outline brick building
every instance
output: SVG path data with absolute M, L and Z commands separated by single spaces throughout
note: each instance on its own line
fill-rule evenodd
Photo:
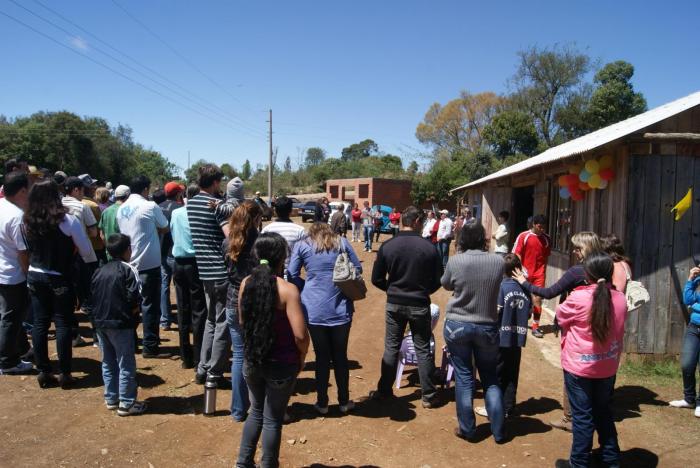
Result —
M 326 195 L 330 201 L 345 201 L 359 204 L 361 207 L 364 201 L 368 201 L 371 206 L 379 204 L 398 208 L 400 210 L 407 206 L 412 204 L 411 194 L 412 182 L 407 180 L 388 179 L 380 178 L 356 178 L 352 179 L 340 179 L 328 180 L 326 183 Z

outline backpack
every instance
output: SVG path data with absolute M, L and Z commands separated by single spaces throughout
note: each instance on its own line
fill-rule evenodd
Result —
M 355 266 L 351 261 L 347 252 L 344 247 L 342 239 L 340 239 L 340 251 L 335 263 L 333 273 L 333 282 L 347 298 L 354 301 L 366 298 L 367 288 L 361 274 L 358 273 Z
M 627 278 L 625 293 L 628 308 L 628 312 L 635 310 L 650 301 L 650 294 L 641 282 L 632 280 L 630 272 L 627 266 L 623 265 L 626 272 L 626 280 Z

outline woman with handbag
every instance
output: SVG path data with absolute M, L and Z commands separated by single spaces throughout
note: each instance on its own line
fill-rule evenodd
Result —
M 362 267 L 348 239 L 335 235 L 327 223 L 314 223 L 309 229 L 308 236 L 294 246 L 288 268 L 290 280 L 299 286 L 303 282 L 300 277 L 302 266 L 306 271 L 306 280 L 301 293 L 302 306 L 311 337 L 316 357 L 315 373 L 317 397 L 315 408 L 320 414 L 328 414 L 328 384 L 332 362 L 338 393 L 338 402 L 341 413 L 346 413 L 354 408 L 354 403 L 349 397 L 349 371 L 347 353 L 348 341 L 354 309 L 353 301 L 344 295 L 333 281 L 333 275 L 337 260 L 341 252 L 347 253 L 357 272 L 361 273 Z

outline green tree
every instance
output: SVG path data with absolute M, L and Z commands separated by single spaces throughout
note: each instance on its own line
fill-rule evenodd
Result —
M 251 165 L 248 159 L 246 159 L 242 167 L 240 176 L 242 180 L 246 181 L 250 179 L 252 174 L 251 171 Z
M 506 110 L 496 115 L 489 124 L 485 127 L 483 132 L 484 140 L 493 147 L 496 155 L 502 158 L 506 156 L 521 153 L 530 156 L 536 153 L 539 142 L 537 131 L 531 117 L 527 114 L 521 111 L 515 110 Z
M 376 154 L 378 151 L 378 145 L 371 139 L 367 139 L 357 143 L 356 143 L 342 149 L 341 154 L 341 160 L 346 161 L 358 160 Z
M 556 145 L 559 141 L 558 136 L 557 111 L 577 89 L 592 66 L 590 57 L 580 52 L 572 46 L 556 46 L 543 48 L 533 47 L 518 53 L 520 63 L 512 81 L 517 91 L 513 97 L 520 108 L 530 114 L 542 139 L 548 147 Z
M 407 172 L 410 176 L 414 176 L 418 173 L 419 167 L 418 163 L 415 160 L 410 162 L 407 168 Z
M 326 151 L 319 147 L 312 147 L 306 150 L 305 166 L 310 167 L 316 166 L 322 163 L 326 158 Z
M 587 115 L 591 125 L 591 130 L 599 129 L 641 113 L 647 110 L 647 103 L 642 93 L 635 92 L 630 80 L 634 74 L 634 66 L 626 61 L 616 61 L 607 64 L 594 76 L 595 89 L 591 97 Z
M 221 171 L 223 172 L 225 177 L 230 180 L 238 176 L 238 174 L 234 167 L 228 163 L 223 163 L 220 167 Z
M 211 163 L 208 161 L 203 159 L 199 159 L 192 163 L 190 167 L 184 171 L 186 180 L 191 183 L 196 183 L 198 179 L 198 172 L 200 167 Z
M 284 167 L 284 172 L 287 173 L 291 173 L 292 171 L 292 165 L 290 156 L 287 156 L 285 160 Z

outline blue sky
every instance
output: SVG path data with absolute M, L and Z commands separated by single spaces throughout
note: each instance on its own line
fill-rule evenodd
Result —
M 507 80 L 516 68 L 516 52 L 532 45 L 547 46 L 557 43 L 573 43 L 603 63 L 624 58 L 635 66 L 634 86 L 645 94 L 651 108 L 700 89 L 700 42 L 697 38 L 700 1 L 666 1 L 660 9 L 658 2 L 562 1 L 504 1 L 482 2 L 452 1 L 278 1 L 256 2 L 218 1 L 116 0 L 119 4 L 164 41 L 160 41 L 110 0 L 38 0 L 69 20 L 167 78 L 170 90 L 146 78 L 152 74 L 32 0 L 14 0 L 68 31 L 57 29 L 8 0 L 0 0 L 0 11 L 22 21 L 68 47 L 64 47 L 0 14 L 0 49 L 4 61 L 0 77 L 0 113 L 12 117 L 40 111 L 68 110 L 81 115 L 100 116 L 111 122 L 131 125 L 136 141 L 156 149 L 182 168 L 186 166 L 188 149 L 193 161 L 202 158 L 239 167 L 247 157 L 254 164 L 267 162 L 267 109 L 273 108 L 274 143 L 279 149 L 279 164 L 289 155 L 296 167 L 299 153 L 310 146 L 321 146 L 333 157 L 350 144 L 372 137 L 382 150 L 411 159 L 411 154 L 424 148 L 414 139 L 415 128 L 432 102 L 445 102 L 457 96 L 461 90 L 507 92 Z M 156 94 L 69 50 L 76 50 L 170 97 L 180 104 Z M 140 74 L 99 53 L 100 48 L 138 69 Z M 181 96 L 205 100 L 206 110 Z

